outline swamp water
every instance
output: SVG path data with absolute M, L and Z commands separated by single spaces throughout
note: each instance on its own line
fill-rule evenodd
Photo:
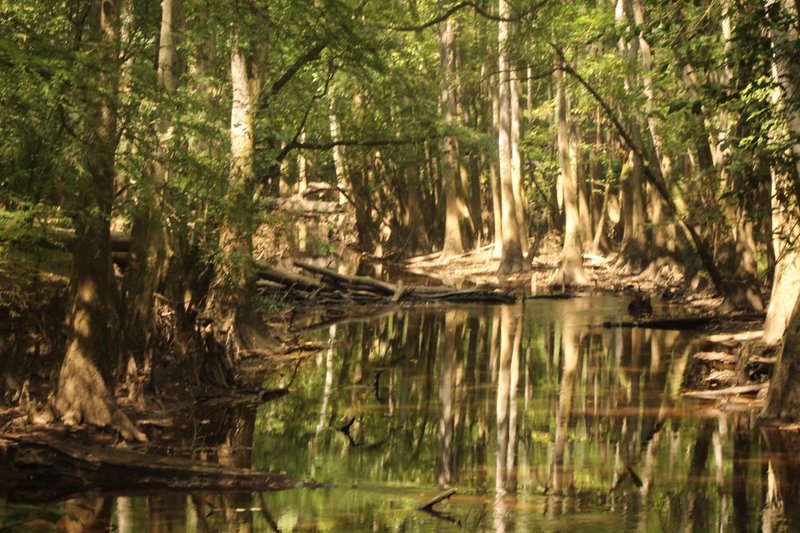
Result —
M 303 335 L 328 346 L 321 354 L 287 365 L 265 382 L 265 387 L 289 386 L 290 395 L 225 419 L 199 420 L 206 425 L 230 424 L 225 442 L 228 463 L 288 474 L 316 486 L 271 493 L 240 494 L 161 492 L 125 496 L 97 495 L 41 508 L 43 512 L 67 512 L 102 530 L 131 531 L 719 531 L 793 530 L 800 503 L 796 486 L 800 473 L 790 436 L 760 431 L 751 412 L 722 412 L 705 403 L 681 397 L 681 388 L 699 333 L 601 327 L 603 321 L 624 319 L 626 300 L 597 296 L 570 300 L 535 300 L 514 307 L 420 307 L 393 310 L 366 320 L 341 323 Z M 458 493 L 424 513 L 416 508 L 444 490 L 454 486 Z M 200 450 L 210 444 L 197 439 L 189 444 Z

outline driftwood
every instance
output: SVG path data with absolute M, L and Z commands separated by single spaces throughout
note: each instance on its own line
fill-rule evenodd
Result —
M 514 303 L 516 296 L 492 287 L 478 287 L 462 289 L 446 286 L 405 286 L 401 283 L 394 284 L 364 276 L 342 274 L 333 270 L 296 260 L 295 266 L 320 278 L 319 280 L 275 267 L 257 264 L 258 274 L 262 281 L 261 289 L 276 292 L 283 291 L 286 298 L 314 298 L 315 303 L 384 303 L 440 301 L 497 304 Z
M 0 481 L 8 494 L 21 501 L 54 501 L 68 496 L 93 490 L 114 491 L 134 491 L 156 488 L 187 490 L 218 490 L 261 491 L 282 490 L 296 487 L 300 484 L 291 477 L 214 464 L 206 464 L 186 459 L 152 455 L 131 450 L 94 446 L 86 446 L 50 436 L 41 435 L 23 439 L 5 437 L 0 452 L 6 465 L 0 473 Z

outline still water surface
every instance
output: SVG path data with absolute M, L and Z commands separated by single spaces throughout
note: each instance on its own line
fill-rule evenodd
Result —
M 228 416 L 228 462 L 268 471 L 283 472 L 318 486 L 273 493 L 241 494 L 160 493 L 81 500 L 77 509 L 105 505 L 112 529 L 125 531 L 791 531 L 799 526 L 793 521 L 800 505 L 795 480 L 800 479 L 791 437 L 761 432 L 751 412 L 723 412 L 680 395 L 684 376 L 702 334 L 638 329 L 604 329 L 601 322 L 625 318 L 625 300 L 597 296 L 570 300 L 539 300 L 516 306 L 480 307 L 421 307 L 397 310 L 366 320 L 335 325 L 305 334 L 328 348 L 305 362 L 284 366 L 264 386 L 289 386 L 292 393 L 278 400 Z M 455 496 L 434 506 L 434 514 L 416 508 L 450 486 L 458 489 Z

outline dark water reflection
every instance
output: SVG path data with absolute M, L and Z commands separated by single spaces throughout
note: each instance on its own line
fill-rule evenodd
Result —
M 692 350 L 693 334 L 635 329 L 603 329 L 600 323 L 624 316 L 626 302 L 609 296 L 561 301 L 534 301 L 514 307 L 413 308 L 365 321 L 335 325 L 312 334 L 330 347 L 305 363 L 269 380 L 268 387 L 291 384 L 289 396 L 232 418 L 236 421 L 213 447 L 218 460 L 317 481 L 321 488 L 258 494 L 167 494 L 84 501 L 76 508 L 99 516 L 122 531 L 157 530 L 186 531 L 449 531 L 781 531 L 800 526 L 799 468 L 796 435 L 760 432 L 749 412 L 724 413 L 679 395 Z M 457 487 L 457 496 L 436 506 L 439 516 L 414 509 L 445 487 Z

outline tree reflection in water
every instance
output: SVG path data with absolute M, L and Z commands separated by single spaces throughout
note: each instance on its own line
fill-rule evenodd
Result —
M 331 347 L 300 366 L 289 395 L 259 408 L 212 421 L 218 435 L 184 445 L 202 445 L 208 459 L 286 473 L 323 484 L 323 488 L 259 494 L 150 495 L 145 506 L 138 497 L 117 499 L 111 519 L 121 530 L 159 529 L 159 524 L 183 524 L 188 530 L 387 530 L 402 531 L 653 530 L 786 530 L 798 525 L 800 464 L 795 453 L 797 435 L 757 430 L 753 412 L 725 413 L 680 396 L 681 386 L 693 352 L 692 335 L 639 329 L 603 329 L 600 324 L 625 314 L 625 302 L 608 296 L 564 301 L 532 301 L 524 306 L 413 308 L 361 322 L 343 323 L 317 332 L 319 341 Z M 458 487 L 456 497 L 436 505 L 460 521 L 460 525 L 417 512 L 414 507 L 443 487 Z M 293 364 L 264 383 L 268 387 L 288 384 L 296 370 Z M 104 507 L 100 501 L 87 504 L 102 519 Z

